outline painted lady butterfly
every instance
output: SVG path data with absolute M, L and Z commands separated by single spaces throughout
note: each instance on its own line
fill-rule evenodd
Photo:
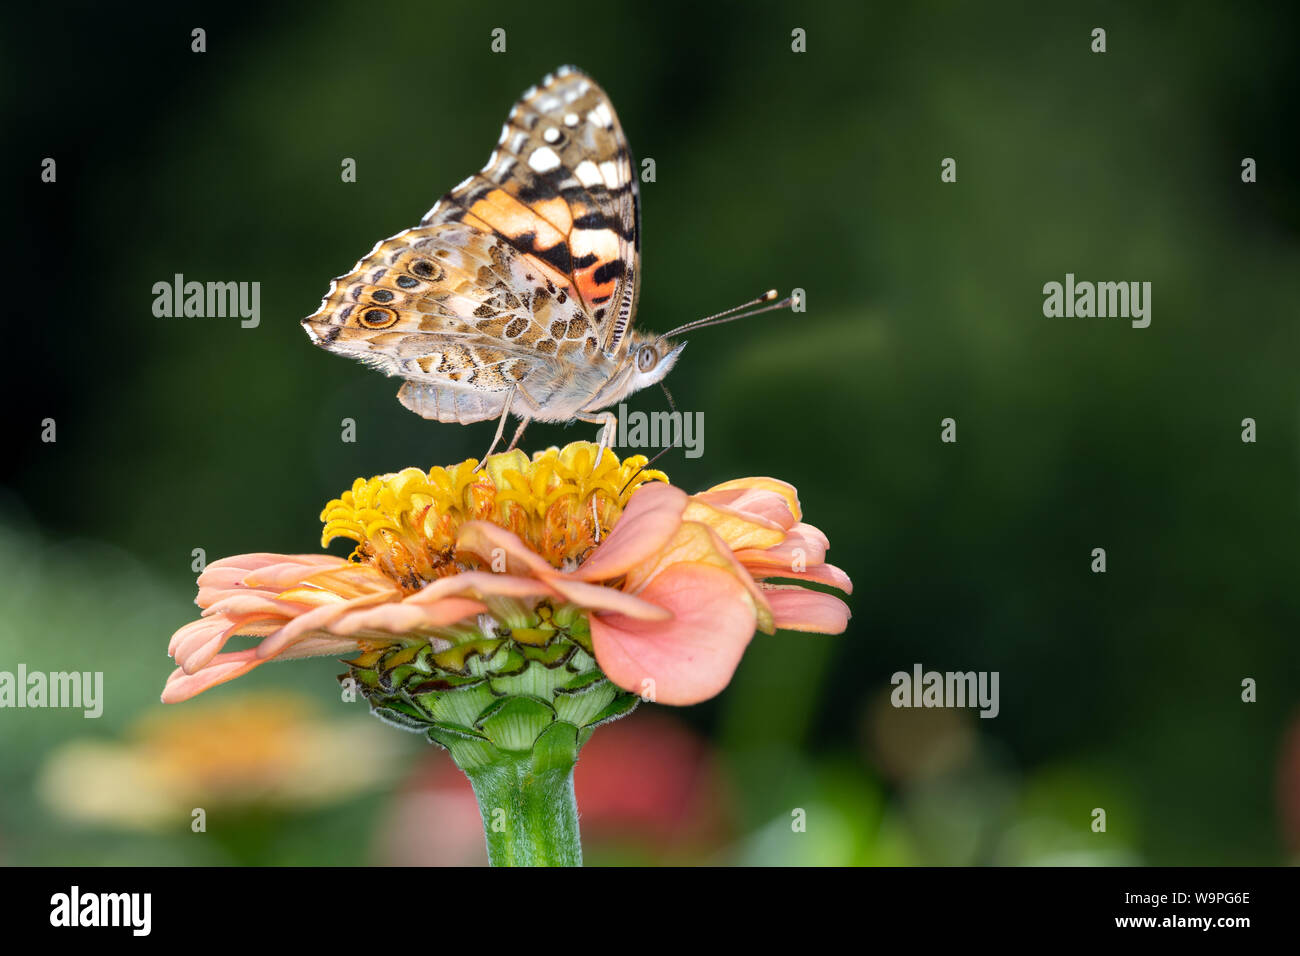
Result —
M 601 443 L 607 447 L 617 420 L 606 409 L 628 395 L 664 379 L 685 347 L 668 338 L 690 329 L 742 317 L 737 311 L 776 299 L 774 290 L 750 303 L 658 336 L 633 329 L 639 286 L 639 190 L 626 140 L 609 98 L 593 80 L 575 67 L 563 67 L 526 92 L 511 111 L 486 166 L 439 200 L 417 226 L 380 242 L 346 275 L 334 280 L 318 311 L 301 322 L 316 345 L 406 379 L 397 396 L 403 405 L 427 419 L 465 424 L 500 417 L 493 448 L 511 411 L 522 420 L 509 447 L 514 447 L 530 419 L 552 422 L 579 420 L 602 425 Z

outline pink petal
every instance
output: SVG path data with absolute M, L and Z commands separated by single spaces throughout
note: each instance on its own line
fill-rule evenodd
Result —
M 180 648 L 185 647 L 192 647 L 210 640 L 213 636 L 224 631 L 230 623 L 217 618 L 201 618 L 184 625 L 173 634 L 168 647 L 168 655 L 175 658 Z
M 254 619 L 264 619 L 275 616 L 290 618 L 302 612 L 308 605 L 267 597 L 261 592 L 240 591 L 228 595 L 204 610 L 203 616 L 222 616 L 234 621 L 245 618 Z
M 198 590 L 195 603 L 207 613 L 211 612 L 207 610 L 222 600 L 239 595 L 253 594 L 272 599 L 278 597 L 281 592 L 277 590 L 261 589 L 249 589 L 238 585 L 229 587 L 202 586 Z
M 671 565 L 646 586 L 643 597 L 672 611 L 674 620 L 662 623 L 640 621 L 619 615 L 593 615 L 590 621 L 593 646 L 599 666 L 612 681 L 628 690 L 641 694 L 650 687 L 642 682 L 651 680 L 656 701 L 676 705 L 692 704 L 713 697 L 726 686 L 755 631 L 755 612 L 745 587 L 730 572 L 697 562 Z
M 672 617 L 671 613 L 657 604 L 619 589 L 572 580 L 568 576 L 557 574 L 551 579 L 552 586 L 569 602 L 590 611 L 624 615 L 630 618 L 646 621 L 664 621 Z
M 764 549 L 778 544 L 785 539 L 786 533 L 782 525 L 763 517 L 738 511 L 725 505 L 707 502 L 696 498 L 691 499 L 683 515 L 683 521 L 696 521 L 707 525 L 733 550 L 748 548 Z
M 783 527 L 789 527 L 802 516 L 796 489 L 787 482 L 767 477 L 737 479 L 722 483 L 693 496 L 709 503 L 727 505 L 739 511 L 761 515 L 775 521 Z
M 463 524 L 457 534 L 456 549 L 477 555 L 488 566 L 493 566 L 494 554 L 496 550 L 506 561 L 505 573 L 515 575 L 543 577 L 557 572 L 547 561 L 538 555 L 515 534 L 496 525 L 483 521 L 471 521 Z
M 671 541 L 649 560 L 634 568 L 625 576 L 624 587 L 633 594 L 640 594 L 647 583 L 671 566 L 681 563 L 702 563 L 729 571 L 749 591 L 757 616 L 759 629 L 769 633 L 773 630 L 771 612 L 764 595 L 748 571 L 737 559 L 729 547 L 707 524 L 700 522 L 684 521 L 678 528 Z
M 218 655 L 205 667 L 192 674 L 187 674 L 179 667 L 168 678 L 161 699 L 163 703 L 175 703 L 187 700 L 213 687 L 248 673 L 267 661 L 256 656 L 256 648 Z M 353 653 L 359 648 L 355 640 L 307 638 L 279 656 L 285 659 Z
M 470 595 L 479 598 L 494 596 L 517 598 L 538 597 L 554 597 L 554 592 L 539 578 L 479 571 L 468 571 L 434 581 L 406 599 L 405 603 L 425 604 L 441 601 L 448 597 Z
M 328 626 L 329 633 L 342 636 L 379 632 L 399 636 L 440 629 L 486 612 L 488 607 L 481 602 L 459 597 L 450 597 L 434 603 L 417 604 L 412 602 L 386 603 L 379 606 L 350 611 Z
M 342 559 L 328 555 L 289 555 L 263 552 L 237 555 L 222 558 L 207 564 L 204 574 L 225 569 L 238 569 L 246 573 L 275 564 L 286 563 L 297 563 L 307 567 L 335 563 Z M 204 583 L 202 574 L 198 582 Z
M 642 486 L 634 492 L 610 534 L 570 576 L 577 580 L 591 582 L 610 579 L 620 576 L 658 551 L 671 539 L 682 519 L 682 514 L 687 504 L 687 496 L 679 489 L 661 482 L 654 482 Z
M 822 583 L 836 588 L 847 593 L 852 593 L 852 583 L 847 574 L 836 566 L 825 564 L 813 565 L 802 572 L 747 565 L 750 571 L 757 580 L 764 580 L 771 577 Z
M 355 609 L 392 600 L 390 594 L 373 594 L 321 606 L 299 615 L 274 634 L 266 639 L 255 649 L 258 657 L 264 660 L 280 655 L 286 648 L 309 636 L 313 636 L 313 632 L 326 630 L 332 623 Z
M 818 528 L 810 524 L 799 522 L 787 530 L 787 537 L 799 537 L 819 543 L 823 550 L 828 549 L 830 545 L 828 537 Z
M 209 663 L 224 646 L 237 629 L 235 624 L 224 618 L 205 619 L 198 623 L 211 625 L 205 629 L 196 628 L 177 644 L 173 657 L 181 669 L 187 674 L 193 674 Z
M 766 589 L 766 594 L 773 611 L 777 627 L 782 629 L 831 634 L 844 633 L 851 615 L 848 606 L 841 600 L 831 595 L 798 587 Z
M 249 672 L 264 662 L 254 658 L 255 650 L 249 650 L 220 655 L 210 664 L 193 675 L 187 675 L 179 667 L 168 677 L 161 699 L 163 703 L 175 703 L 189 699 L 216 685 L 232 680 Z
M 334 638 L 314 637 L 302 640 L 278 656 L 277 660 L 287 660 L 326 656 L 337 656 L 356 653 L 359 649 L 357 640 L 342 638 Z
M 310 564 L 299 561 L 286 561 L 247 572 L 241 584 L 247 587 L 265 588 L 281 590 L 296 586 L 313 573 L 333 567 L 346 567 L 350 564 L 346 559 L 327 556 L 331 559 L 328 564 L 314 562 Z

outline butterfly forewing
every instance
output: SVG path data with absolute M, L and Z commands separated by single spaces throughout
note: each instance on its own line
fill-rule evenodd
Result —
M 547 77 L 512 108 L 488 165 L 446 196 L 425 216 L 424 224 L 458 220 L 498 233 L 519 250 L 553 271 L 551 278 L 562 282 L 568 294 L 576 294 L 594 324 L 601 350 L 608 356 L 617 351 L 632 320 L 639 286 L 639 196 L 626 139 L 609 98 L 591 78 L 569 66 Z
M 302 322 L 317 345 L 409 380 L 398 396 L 407 407 L 428 418 L 468 423 L 500 415 L 509 392 L 518 386 L 538 406 L 539 417 L 564 417 L 606 376 L 631 324 L 638 287 L 638 198 L 625 139 L 608 98 L 590 78 L 569 67 L 546 79 L 514 107 L 488 165 L 441 199 L 418 226 L 381 242 L 346 275 L 335 280 L 320 309 Z

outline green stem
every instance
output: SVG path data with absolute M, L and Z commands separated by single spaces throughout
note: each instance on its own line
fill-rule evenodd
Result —
M 561 765 L 538 770 L 532 753 L 503 753 L 490 763 L 467 771 L 477 797 L 484 827 L 490 864 L 494 866 L 581 866 L 582 854 L 573 781 L 573 763 L 566 761 Z

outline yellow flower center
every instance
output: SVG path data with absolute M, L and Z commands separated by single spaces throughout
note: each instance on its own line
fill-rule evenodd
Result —
M 561 449 L 552 448 L 530 457 L 518 450 L 490 456 L 482 469 L 476 472 L 477 458 L 426 472 L 413 468 L 353 482 L 352 489 L 328 504 L 321 514 L 323 547 L 338 537 L 357 542 L 351 560 L 371 563 L 410 592 L 431 581 L 471 567 L 454 549 L 456 534 L 465 521 L 486 520 L 513 532 L 555 567 L 561 568 L 579 563 L 616 522 L 632 493 L 644 482 L 668 479 L 661 471 L 645 469 L 646 457 L 638 454 L 622 460 L 606 448 L 596 463 L 596 443 L 574 442 Z

